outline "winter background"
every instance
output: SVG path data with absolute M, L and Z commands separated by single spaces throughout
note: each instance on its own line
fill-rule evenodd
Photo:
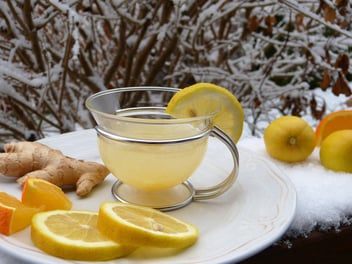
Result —
M 117 87 L 143 85 L 182 87 L 201 81 L 212 82 L 227 88 L 236 95 L 245 110 L 247 131 L 253 136 L 261 136 L 264 127 L 278 115 L 290 115 L 307 116 L 314 126 L 329 110 L 328 105 L 338 99 L 340 108 L 351 107 L 351 88 L 348 82 L 352 81 L 350 60 L 352 45 L 352 3 L 347 0 L 327 0 L 235 1 L 225 0 L 213 1 L 155 0 L 149 1 L 131 0 L 61 0 L 17 0 L 19 1 L 0 1 L 0 143 L 12 140 L 35 140 L 52 134 L 73 131 L 78 128 L 88 128 L 93 126 L 93 122 L 84 105 L 85 98 L 90 95 L 101 90 Z
M 352 109 L 351 89 L 352 71 L 350 60 L 352 52 L 352 3 L 347 0 L 301 0 L 259 1 L 153 0 L 149 1 L 131 0 L 18 0 L 14 1 L 0 1 L 0 143 L 16 140 L 34 140 L 79 129 L 91 128 L 94 124 L 83 103 L 89 95 L 102 90 L 118 87 L 144 85 L 184 87 L 197 82 L 211 82 L 227 88 L 240 100 L 245 112 L 245 127 L 241 142 L 264 154 L 261 138 L 264 129 L 275 118 L 282 115 L 296 115 L 302 117 L 315 127 L 321 118 L 331 112 L 341 109 Z M 352 184 L 351 175 L 336 175 L 325 170 L 313 158 L 295 167 L 275 162 L 287 172 L 298 192 L 298 210 L 291 229 L 291 234 L 306 234 L 317 227 L 325 229 L 333 228 L 338 229 L 341 223 L 349 223 L 352 212 Z M 308 167 L 311 175 L 308 179 L 304 173 Z

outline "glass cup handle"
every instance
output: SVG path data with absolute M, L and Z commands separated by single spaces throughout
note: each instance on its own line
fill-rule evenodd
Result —
M 218 138 L 221 142 L 225 144 L 230 151 L 233 159 L 233 168 L 229 175 L 223 181 L 216 185 L 211 187 L 205 188 L 198 188 L 200 189 L 195 188 L 195 191 L 193 196 L 193 200 L 200 200 L 211 199 L 216 197 L 222 194 L 228 190 L 233 184 L 236 180 L 238 175 L 239 167 L 239 155 L 238 150 L 235 144 L 229 136 L 219 128 L 215 126 L 210 134 Z

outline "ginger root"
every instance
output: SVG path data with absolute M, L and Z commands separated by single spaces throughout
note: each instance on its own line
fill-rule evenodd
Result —
M 36 142 L 25 142 L 14 142 L 5 144 L 4 147 L 5 153 L 0 153 L 0 173 L 6 176 L 18 177 L 17 182 L 21 185 L 23 185 L 28 177 L 40 178 L 48 181 L 60 187 L 68 185 L 76 185 L 76 194 L 79 196 L 85 196 L 97 185 L 104 180 L 109 173 L 108 169 L 104 165 L 94 162 L 83 161 L 65 156 L 61 151 L 53 149 L 43 144 Z

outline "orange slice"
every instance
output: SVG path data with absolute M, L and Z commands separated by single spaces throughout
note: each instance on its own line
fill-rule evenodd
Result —
M 352 110 L 340 110 L 331 113 L 327 115 L 321 120 L 316 129 L 315 135 L 316 139 L 316 146 L 320 146 L 323 140 L 329 135 L 334 132 L 339 130 L 352 129 Z
M 22 204 L 32 207 L 43 207 L 43 209 L 47 211 L 50 210 L 62 209 L 63 210 L 68 210 L 72 208 L 72 202 L 63 191 L 60 187 L 45 180 L 37 178 L 28 178 L 25 183 L 22 192 Z
M 4 192 L 0 192 L 0 233 L 7 235 L 10 235 L 23 229 L 29 226 L 31 222 L 32 217 L 41 210 L 38 208 L 34 208 L 23 205 L 20 200 L 15 197 Z

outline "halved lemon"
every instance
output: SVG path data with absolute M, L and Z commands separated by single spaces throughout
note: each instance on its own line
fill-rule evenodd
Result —
M 60 258 L 76 260 L 97 261 L 108 260 L 118 258 L 126 255 L 132 252 L 136 248 L 129 246 L 125 246 L 111 240 L 99 232 L 96 225 L 97 224 L 98 212 L 82 211 L 54 210 L 36 214 L 32 219 L 31 232 L 31 237 L 34 245 L 49 254 Z
M 193 225 L 180 220 L 167 214 L 151 208 L 117 202 L 104 202 L 100 208 L 97 228 L 104 234 L 115 241 L 122 244 L 137 246 L 142 246 L 166 248 L 182 248 L 187 247 L 195 243 L 198 237 L 198 229 Z
M 201 116 L 216 112 L 215 116 L 213 120 L 213 124 L 220 128 L 230 136 L 236 144 L 237 143 L 242 133 L 244 121 L 244 114 L 242 106 L 234 95 L 228 89 L 209 83 L 198 83 L 182 89 L 175 94 L 170 100 L 166 109 L 167 113 L 176 118 L 183 118 Z

